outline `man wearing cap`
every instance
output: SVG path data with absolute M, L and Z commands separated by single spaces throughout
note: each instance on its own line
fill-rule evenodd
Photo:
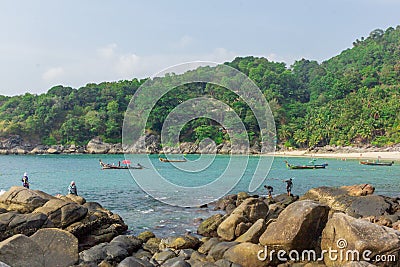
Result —
M 22 184 L 24 187 L 29 189 L 29 181 L 27 172 L 25 172 L 21 181 L 22 181 Z
M 68 188 L 68 192 L 69 194 L 78 195 L 77 193 L 77 189 L 74 181 L 71 181 L 71 182 Z

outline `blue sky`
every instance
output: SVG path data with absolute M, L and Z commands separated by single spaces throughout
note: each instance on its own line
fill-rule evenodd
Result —
M 11 1 L 2 0 L 0 4 L 0 95 L 13 95 L 26 93 L 43 93 L 53 86 L 60 84 L 77 88 L 92 82 L 96 82 L 148 77 L 172 65 L 197 60 L 219 62 L 229 61 L 238 56 L 263 56 L 273 61 L 283 61 L 290 65 L 296 60 L 303 58 L 315 60 L 321 62 L 352 46 L 354 39 L 368 36 L 371 31 L 377 28 L 384 29 L 400 25 L 400 0 L 349 0 L 237 1 L 217 0 L 191 1 L 139 1 L 117 0 L 113 1 L 93 0 L 80 1 L 76 0 L 40 0 L 32 1 L 24 0 Z

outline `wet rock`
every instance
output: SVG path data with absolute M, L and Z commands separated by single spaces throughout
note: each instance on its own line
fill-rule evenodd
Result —
M 161 240 L 160 238 L 150 238 L 147 242 L 143 244 L 143 249 L 144 249 L 152 253 L 153 254 L 159 252 L 159 247 Z
M 150 238 L 154 238 L 156 237 L 154 233 L 150 231 L 143 231 L 145 232 L 141 232 L 137 237 L 138 239 L 142 240 L 143 243 L 146 243 Z
M 241 243 L 234 246 L 228 249 L 224 254 L 223 258 L 244 267 L 261 267 L 270 266 L 271 262 L 270 263 L 268 256 L 265 261 L 261 261 L 257 256 L 259 252 L 264 250 L 264 247 L 262 246 L 251 243 L 245 243 Z
M 195 250 L 191 249 L 183 249 L 179 251 L 178 256 L 179 257 L 184 258 L 186 260 L 190 259 L 191 256 Z
M 177 258 L 172 258 L 164 262 L 164 264 L 162 264 L 162 267 L 190 267 L 192 266 L 183 259 L 185 258 L 179 257 L 175 257 Z
M 220 199 L 216 202 L 214 210 L 221 210 L 225 211 L 228 205 L 230 205 L 236 208 L 236 204 L 237 196 L 236 194 L 230 194 L 232 195 L 228 195 Z
M 218 238 L 211 238 L 205 242 L 199 247 L 198 252 L 203 253 L 201 254 L 206 254 L 210 251 L 212 247 L 221 242 Z
M 134 257 L 148 261 L 152 258 L 153 255 L 148 251 L 141 249 L 138 250 L 138 251 L 132 254 L 133 257 L 134 255 Z
M 37 243 L 26 236 L 21 234 L 17 234 L 1 242 L 0 243 L 0 261 L 14 267 L 37 266 L 45 266 L 45 261 L 42 249 Z
M 171 248 L 176 250 L 179 249 L 196 249 L 198 248 L 200 244 L 200 240 L 198 238 L 191 235 L 186 235 L 182 236 L 174 237 L 169 237 L 161 240 L 161 241 L 159 245 L 159 249 L 162 250 L 166 248 Z
M 222 214 L 215 214 L 205 220 L 201 222 L 197 230 L 197 233 L 200 235 L 208 237 L 218 237 L 217 230 L 218 227 L 225 218 Z
M 212 261 L 216 261 L 223 258 L 224 253 L 229 249 L 234 246 L 240 243 L 236 242 L 220 242 L 211 248 L 206 258 L 207 259 Z
M 117 265 L 117 267 L 155 267 L 151 263 L 131 256 L 126 258 Z
M 259 219 L 243 234 L 238 237 L 235 241 L 238 242 L 242 243 L 243 242 L 249 242 L 257 244 L 259 241 L 259 239 L 263 232 L 266 230 L 267 224 L 266 224 L 264 219 Z
M 177 257 L 177 256 L 174 251 L 173 251 L 170 249 L 166 249 L 160 252 L 155 253 L 152 258 L 153 259 L 159 264 L 161 265 L 166 261 L 173 258 Z
M 129 254 L 132 254 L 132 252 L 136 251 L 141 248 L 143 241 L 133 236 L 119 235 L 111 240 L 110 244 L 115 244 L 121 247 L 126 250 Z
M 85 250 L 79 253 L 79 257 L 81 261 L 88 262 L 92 262 L 99 263 L 107 257 L 107 255 L 105 249 L 104 249 L 107 245 L 107 243 L 102 243 L 97 245 L 96 245 L 91 248 L 87 250 Z
M 78 250 L 78 239 L 74 236 L 68 232 L 60 229 L 52 228 L 45 229 L 41 229 L 31 236 L 30 239 L 37 243 L 41 247 L 44 258 L 44 266 L 70 266 L 78 262 L 79 257 Z
M 206 256 L 207 255 L 197 252 L 199 251 L 194 251 L 191 256 L 190 259 L 192 261 L 206 262 L 207 261 Z
M 237 195 L 236 206 L 238 206 L 246 199 L 250 197 L 250 195 L 246 192 L 239 192 Z
M 318 239 L 328 219 L 329 207 L 313 201 L 306 200 L 296 202 L 288 206 L 279 216 L 276 221 L 271 223 L 266 230 L 261 236 L 259 240 L 262 245 L 280 247 L 286 250 L 298 249 L 299 250 L 316 248 Z
M 400 255 L 398 248 L 400 247 L 400 232 L 386 227 L 377 225 L 361 219 L 357 219 L 342 213 L 335 213 L 328 222 L 322 234 L 321 249 L 335 248 L 348 250 L 356 250 L 360 253 L 363 253 L 368 250 L 372 252 L 367 257 L 372 259 L 377 255 L 394 255 L 398 259 Z M 343 265 L 347 263 L 349 259 L 345 257 L 333 260 L 326 256 L 324 259 L 326 266 L 334 266 Z

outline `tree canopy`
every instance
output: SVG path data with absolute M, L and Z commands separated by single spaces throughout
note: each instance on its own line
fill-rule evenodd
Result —
M 400 143 L 400 25 L 395 28 L 373 30 L 368 37 L 355 40 L 353 47 L 322 63 L 302 58 L 289 67 L 283 62 L 272 62 L 264 58 L 250 56 L 237 58 L 225 64 L 243 72 L 258 86 L 269 103 L 275 119 L 279 143 L 284 146 L 297 147 L 308 147 L 330 145 L 372 144 L 382 146 Z M 114 143 L 121 142 L 121 129 L 125 112 L 132 97 L 136 91 L 146 80 L 133 79 L 121 81 L 87 85 L 78 89 L 58 85 L 39 95 L 27 94 L 12 97 L 0 96 L 0 137 L 19 135 L 28 142 L 47 144 L 84 144 L 96 136 L 100 136 L 106 141 Z M 202 96 L 212 97 L 222 101 L 228 105 L 238 114 L 245 126 L 251 143 L 259 141 L 260 130 L 256 118 L 246 102 L 234 93 L 220 86 L 202 83 L 193 83 L 178 87 L 163 96 L 152 110 L 146 125 L 149 131 L 159 134 L 166 116 L 179 104 L 189 99 Z M 214 139 L 217 144 L 229 139 L 227 135 L 216 121 L 204 117 L 188 122 L 181 131 L 181 140 L 198 142 L 207 137 Z M 196 76 L 210 71 L 211 67 L 204 67 L 196 72 Z M 173 76 L 179 79 L 179 75 L 170 74 L 162 78 L 166 82 Z

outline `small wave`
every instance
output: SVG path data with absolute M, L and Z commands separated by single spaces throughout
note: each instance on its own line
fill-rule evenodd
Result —
M 143 214 L 147 214 L 155 211 L 153 210 L 155 209 L 150 209 L 141 211 L 139 211 Z
M 0 190 L 0 195 L 2 195 L 7 191 L 2 190 Z

